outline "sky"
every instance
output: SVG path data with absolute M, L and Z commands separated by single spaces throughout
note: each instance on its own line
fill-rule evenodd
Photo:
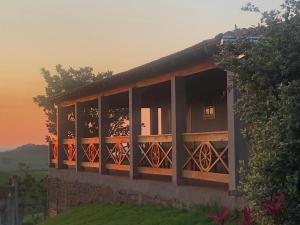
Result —
M 239 27 L 248 27 L 259 22 L 259 15 L 253 13 L 243 12 L 239 9 L 248 1 L 239 0 L 120 0 L 0 0 L 0 148 L 12 147 L 30 143 L 43 144 L 47 131 L 43 111 L 32 102 L 32 97 L 44 93 L 45 84 L 40 73 L 41 67 L 53 71 L 55 65 L 60 64 L 66 67 L 76 67 L 89 66 L 93 67 L 95 72 L 111 70 L 117 73 L 148 62 L 183 49 L 228 30 L 232 30 L 235 24 Z M 278 8 L 283 0 L 253 0 L 262 10 Z

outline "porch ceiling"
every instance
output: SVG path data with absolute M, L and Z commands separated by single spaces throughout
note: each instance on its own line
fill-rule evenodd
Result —
M 137 67 L 121 73 L 116 74 L 109 78 L 91 83 L 76 89 L 54 96 L 51 100 L 56 103 L 60 103 L 66 101 L 87 97 L 103 91 L 108 91 L 112 89 L 133 84 L 137 82 L 149 79 L 158 77 L 164 74 L 170 73 L 181 69 L 193 66 L 202 62 L 204 63 L 208 60 L 211 60 L 211 56 L 217 51 L 217 47 L 218 39 L 210 39 L 197 44 L 191 47 L 151 62 Z

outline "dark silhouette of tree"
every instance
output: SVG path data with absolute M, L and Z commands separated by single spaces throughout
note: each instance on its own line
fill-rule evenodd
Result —
M 110 71 L 95 74 L 92 67 L 85 67 L 77 69 L 71 68 L 65 69 L 60 65 L 55 66 L 55 74 L 52 75 L 49 70 L 43 69 L 41 71 L 47 85 L 45 89 L 45 95 L 39 95 L 33 98 L 34 103 L 43 108 L 44 112 L 47 117 L 46 125 L 50 134 L 56 135 L 56 110 L 53 102 L 50 101 L 50 98 L 57 95 L 73 89 L 93 82 L 111 77 L 114 73 Z M 116 134 L 121 133 L 128 132 L 128 126 L 125 125 L 124 120 L 128 118 L 127 113 L 128 109 L 118 109 L 116 110 L 111 110 L 110 113 L 111 123 L 113 123 L 113 130 L 110 130 L 109 134 Z M 98 113 L 97 109 L 91 107 L 86 109 L 88 116 L 89 121 L 86 125 L 91 133 L 95 133 L 98 128 Z M 72 121 L 71 116 L 69 121 L 73 122 L 75 120 Z

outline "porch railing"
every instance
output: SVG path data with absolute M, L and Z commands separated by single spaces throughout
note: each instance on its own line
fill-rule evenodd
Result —
M 104 160 L 107 169 L 112 170 L 130 171 L 130 154 L 129 137 L 127 136 L 113 136 L 111 137 L 107 137 L 105 138 L 105 142 L 104 149 L 102 149 L 103 153 L 107 156 Z
M 76 149 L 77 151 L 75 144 L 75 139 L 63 139 L 62 144 L 63 144 L 64 154 L 64 158 L 63 163 L 66 165 L 71 166 L 75 166 L 76 164 Z
M 172 136 L 168 134 L 163 135 L 138 136 L 138 144 L 141 155 L 141 157 L 138 164 L 140 173 L 152 174 L 161 175 L 167 175 L 172 176 Z
M 182 133 L 184 157 L 184 163 L 182 169 L 182 176 L 185 178 L 226 183 L 230 182 L 229 181 L 228 154 L 228 131 L 221 131 L 219 132 L 189 133 Z M 103 162 L 108 170 L 130 171 L 130 148 L 128 136 L 114 136 L 110 137 L 105 137 L 102 149 L 100 149 L 99 142 L 99 138 L 81 138 L 81 149 L 82 153 L 81 166 L 86 167 L 99 168 L 99 158 L 102 153 L 104 155 Z M 139 173 L 157 175 L 172 176 L 172 135 L 168 134 L 161 135 L 138 136 L 138 151 L 140 151 L 140 157 L 137 165 Z M 75 139 L 63 139 L 62 143 L 64 152 L 64 158 L 63 163 L 69 166 L 76 166 L 76 154 Z M 51 143 L 51 153 L 50 155 L 52 163 L 57 163 L 58 155 L 58 149 L 57 140 L 53 139 Z
M 83 155 L 82 153 L 81 165 L 84 167 L 99 168 L 99 156 L 100 152 L 99 143 L 99 138 L 82 138 L 81 141 L 81 148 Z
M 186 133 L 182 135 L 184 144 L 184 147 L 186 155 L 185 162 L 182 169 L 183 169 L 182 173 L 183 177 L 187 178 L 228 183 L 229 179 L 228 156 L 228 132 L 209 132 L 205 133 Z

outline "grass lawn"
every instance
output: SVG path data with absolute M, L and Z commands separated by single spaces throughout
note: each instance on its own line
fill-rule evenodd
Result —
M 72 209 L 70 209 L 53 219 L 49 219 L 38 225 L 211 225 L 215 224 L 207 216 L 208 212 L 213 209 L 209 207 L 202 207 L 194 212 L 187 212 L 187 211 L 178 209 L 157 207 L 148 205 L 142 206 L 127 204 L 117 204 L 99 203 L 95 204 L 87 205 Z

